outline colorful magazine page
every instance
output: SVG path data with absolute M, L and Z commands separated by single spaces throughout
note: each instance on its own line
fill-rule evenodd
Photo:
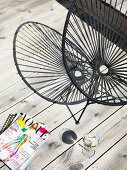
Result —
M 22 116 L 18 118 L 15 122 L 0 135 L 0 158 L 10 169 L 15 170 L 19 170 L 21 166 L 22 168 L 23 166 L 23 164 L 27 163 L 30 158 L 35 154 L 37 150 L 43 143 L 47 138 L 49 134 L 49 133 L 45 125 L 43 124 L 38 123 L 32 119 L 32 118 L 25 114 L 22 114 Z

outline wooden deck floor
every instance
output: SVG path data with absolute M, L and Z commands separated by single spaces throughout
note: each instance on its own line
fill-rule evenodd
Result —
M 62 33 L 67 10 L 55 0 L 1 0 L 0 3 L 0 122 L 0 128 L 2 123 L 10 113 L 15 113 L 24 112 L 29 114 L 30 116 L 34 116 L 37 121 L 44 122 L 47 126 L 51 133 L 50 137 L 39 151 L 35 158 L 28 167 L 27 170 L 38 170 L 42 169 L 47 170 L 86 170 L 84 169 L 93 170 L 127 170 L 127 106 L 116 107 L 106 106 L 95 104 L 88 107 L 79 125 L 76 126 L 67 108 L 63 105 L 53 104 L 43 99 L 38 96 L 26 86 L 18 74 L 13 61 L 13 52 L 12 48 L 13 38 L 15 31 L 20 24 L 26 21 L 36 21 L 47 25 Z M 88 133 L 93 132 L 99 136 L 100 140 L 99 146 L 97 147 L 95 155 L 89 159 L 87 159 L 82 155 L 81 148 L 78 144 L 80 141 L 83 135 Z M 75 143 L 71 145 L 64 144 L 59 137 L 59 132 L 65 128 L 73 130 L 77 135 L 77 139 Z M 77 117 L 78 116 L 85 103 L 70 106 L 70 107 Z M 127 1 L 125 1 L 123 11 L 127 10 Z M 122 0 L 119 0 L 118 8 Z M 3 170 L 7 169 L 5 166 Z

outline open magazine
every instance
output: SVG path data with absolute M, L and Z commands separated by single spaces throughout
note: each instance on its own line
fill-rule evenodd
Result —
M 45 125 L 37 122 L 32 119 L 32 118 L 25 114 L 23 114 L 15 120 L 0 136 L 0 158 L 10 169 L 15 170 L 24 170 L 29 163 L 30 161 L 33 157 L 38 149 L 48 137 L 49 133 Z

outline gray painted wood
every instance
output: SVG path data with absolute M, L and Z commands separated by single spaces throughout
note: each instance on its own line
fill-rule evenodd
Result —
M 49 169 L 54 168 L 57 166 L 61 167 L 60 161 L 61 162 L 64 156 L 64 155 L 68 154 L 68 152 L 66 153 L 65 151 L 69 149 L 70 146 L 66 144 L 65 144 L 60 140 L 59 133 L 63 128 L 72 129 L 77 135 L 77 140 L 78 140 L 85 134 L 86 134 L 101 123 L 102 122 L 109 116 L 111 116 L 114 112 L 116 108 L 117 107 L 111 107 L 107 106 L 99 105 L 96 104 L 93 108 L 93 106 L 89 106 L 86 111 L 82 119 L 80 124 L 76 126 L 72 120 L 73 119 L 71 119 L 67 121 L 59 127 L 52 132 L 50 137 L 48 141 L 43 146 L 38 156 L 33 161 L 28 169 L 34 169 L 34 167 L 36 164 L 37 163 L 39 168 L 44 167 L 58 157 L 58 161 L 56 162 L 51 163 L 51 167 L 46 167 Z M 65 154 L 62 154 L 60 157 L 59 155 L 64 152 L 65 152 Z M 49 148 L 49 144 L 50 146 L 52 143 L 52 147 Z M 41 161 L 41 159 L 43 156 L 43 161 Z M 79 147 L 79 152 L 81 152 Z M 116 116 L 118 115 L 115 112 Z M 63 116 L 60 118 L 63 119 Z M 96 107 L 96 112 L 95 110 Z M 105 113 L 104 111 L 105 109 Z M 111 118 L 110 120 L 112 120 Z M 55 166 L 52 166 L 53 165 Z
M 92 169 L 92 167 L 97 167 L 94 169 L 97 169 L 100 164 L 100 170 L 102 169 L 103 170 L 107 168 L 103 165 L 109 166 L 111 165 L 107 163 L 109 162 L 104 161 L 105 163 L 101 162 L 101 158 L 103 161 L 108 153 L 109 152 L 105 153 L 111 146 L 113 148 L 111 149 L 112 151 L 115 146 L 113 146 L 115 143 L 125 135 L 127 135 L 126 129 L 127 129 L 126 121 L 127 115 L 127 114 L 123 114 L 127 107 L 124 106 L 124 107 L 117 112 L 108 119 L 103 122 L 105 123 L 103 123 L 94 129 L 92 132 L 93 133 L 99 136 L 100 139 L 98 147 L 96 149 L 95 155 L 89 159 L 82 154 L 82 148 L 78 145 L 80 142 L 80 141 L 61 155 L 54 161 L 45 168 L 45 170 L 55 169 L 56 170 L 60 169 L 63 170 L 69 170 L 72 168 L 86 169 L 88 166 L 89 168 L 88 169 Z M 77 130 L 76 132 L 79 138 L 83 130 L 79 131 Z M 113 155 L 111 153 L 111 159 L 109 155 L 109 158 L 110 162 L 113 161 L 115 161 L 115 159 L 113 159 Z M 84 126 L 82 124 L 82 129 L 85 128 L 84 129 L 88 127 L 88 126 L 84 124 Z M 96 161 L 100 156 L 100 160 L 98 160 L 99 164 L 97 163 L 96 162 Z M 122 142 L 122 144 L 125 149 L 126 144 L 125 143 L 123 144 Z M 94 160 L 97 165 L 91 164 L 94 163 L 94 162 Z M 123 153 L 126 153 L 126 149 L 125 152 Z M 82 133 L 81 137 L 83 135 Z M 121 143 L 121 142 L 122 141 L 118 142 Z M 85 134 L 85 129 L 84 132 Z
M 51 103 L 41 98 L 31 91 L 22 81 L 18 74 L 14 64 L 12 51 L 12 46 L 13 38 L 15 31 L 20 24 L 28 20 L 40 22 L 54 28 L 62 33 L 67 10 L 55 0 L 9 0 L 0 0 L 0 45 L 1 43 L 0 52 L 0 108 L 0 127 L 2 127 L 2 124 L 8 115 L 11 113 L 25 112 L 32 116 L 38 121 L 44 122 L 52 133 L 47 141 L 39 151 L 34 159 L 28 167 L 28 170 L 39 170 L 46 166 L 45 170 L 56 170 L 60 169 L 77 170 L 82 170 L 89 165 L 91 165 L 89 169 L 101 170 L 106 169 L 116 170 L 115 169 L 122 170 L 126 170 L 127 165 L 126 160 L 126 137 L 122 140 L 116 145 L 106 153 L 97 161 L 92 165 L 91 164 L 108 149 L 118 140 L 126 133 L 127 126 L 126 123 L 126 105 L 121 109 L 117 111 L 120 107 L 114 107 L 99 105 L 98 104 L 90 105 L 87 109 L 80 124 L 77 126 L 75 125 L 70 113 L 66 106 Z M 76 132 L 77 136 L 77 141 L 81 139 L 84 134 L 93 131 L 100 136 L 100 144 L 97 149 L 95 156 L 88 160 L 87 165 L 85 160 L 81 152 L 81 149 L 77 143 L 73 146 L 65 144 L 60 140 L 59 133 L 63 128 L 67 128 L 71 129 Z M 78 111 L 84 107 L 84 103 L 76 105 L 70 107 L 77 117 L 79 115 Z M 124 12 L 127 8 L 127 1 L 126 1 L 123 10 Z M 7 170 L 7 167 L 2 170 Z M 122 2 L 119 0 L 118 4 Z M 49 167 L 47 165 L 50 163 Z

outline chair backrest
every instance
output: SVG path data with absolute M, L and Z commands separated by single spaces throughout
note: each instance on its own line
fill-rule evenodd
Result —
M 123 0 L 120 5 L 118 0 L 77 0 L 77 5 L 80 11 L 80 15 L 82 12 L 82 20 L 84 16 L 84 21 L 96 29 L 96 27 L 94 23 L 96 19 L 96 24 L 100 23 L 99 24 L 99 27 L 103 27 L 103 29 L 101 32 L 101 33 L 114 43 L 115 43 L 119 46 L 125 42 L 125 45 L 121 48 L 126 51 L 127 31 L 127 12 L 124 13 L 122 10 L 124 0 Z M 57 0 L 58 2 L 68 9 L 69 9 L 73 0 L 68 0 L 60 1 L 62 0 Z M 105 35 L 107 34 L 104 30 L 105 28 L 105 30 L 109 29 L 110 34 L 109 36 Z M 73 7 L 73 12 L 78 15 L 77 10 L 76 11 Z M 88 15 L 91 16 L 91 22 L 89 21 L 88 16 Z M 114 37 L 118 36 L 117 37 L 117 38 Z M 103 26 L 102 24 L 103 22 Z M 114 38 L 111 38 L 112 37 Z
M 47 26 L 40 23 L 34 22 L 29 22 L 31 21 L 24 23 L 18 27 L 14 37 L 14 43 L 13 47 L 14 51 L 14 60 L 19 74 L 23 80 L 27 85 L 30 88 L 36 93 L 40 96 L 49 101 L 54 103 L 65 104 L 74 104 L 82 102 L 86 100 L 85 96 L 72 84 L 68 76 L 64 67 L 62 55 L 62 36 L 60 33 L 53 29 Z
M 67 72 L 73 83 L 79 90 L 91 100 L 98 103 L 109 105 L 121 105 L 127 103 L 127 52 L 127 19 L 126 12 L 122 15 L 124 0 L 122 0 L 121 4 L 117 7 L 117 0 L 114 1 L 114 4 L 112 4 L 112 0 L 108 1 L 110 3 L 107 3 L 107 0 L 73 0 L 66 19 L 63 35 L 62 52 L 63 52 L 64 64 L 66 68 Z M 75 66 L 75 70 L 71 71 L 69 65 L 72 61 L 78 64 Z M 78 71 L 81 79 L 74 74 Z M 71 51 L 71 57 L 68 55 L 67 50 Z M 72 43 L 68 44 L 68 39 Z M 77 48 L 72 48 L 75 46 Z
M 112 4 L 112 0 L 109 1 L 109 3 L 106 2 L 106 0 L 77 0 L 77 5 L 79 9 L 83 16 L 82 16 L 86 22 L 85 17 L 87 17 L 87 15 L 91 16 L 92 23 L 91 24 L 88 19 L 88 24 L 96 29 L 93 22 L 95 22 L 92 20 L 95 20 L 97 25 L 99 22 L 99 26 L 100 28 L 96 31 L 98 31 L 105 36 L 107 36 L 106 38 L 107 38 L 117 45 L 120 46 L 121 42 L 122 44 L 124 40 L 125 41 L 127 42 L 127 13 L 123 14 L 122 12 L 123 2 L 125 1 L 122 1 L 120 6 L 117 10 L 117 0 Z M 107 29 L 112 32 L 108 37 L 106 33 Z M 122 48 L 127 50 L 127 49 L 125 44 Z M 115 38 L 117 34 L 117 39 L 115 39 Z M 112 37 L 112 34 L 114 38 L 110 38 Z M 85 14 L 86 12 L 86 16 Z M 102 30 L 101 28 L 102 26 Z

